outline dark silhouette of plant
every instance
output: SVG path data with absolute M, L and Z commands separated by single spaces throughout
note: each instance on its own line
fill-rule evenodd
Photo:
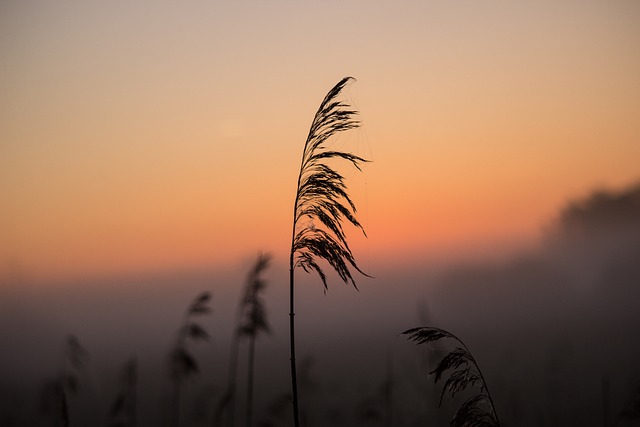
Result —
M 45 383 L 42 391 L 41 400 L 41 408 L 44 413 L 51 416 L 55 427 L 66 427 L 70 426 L 69 405 L 68 397 L 77 393 L 79 386 L 79 371 L 84 365 L 88 359 L 88 353 L 81 345 L 77 337 L 73 335 L 69 335 L 66 339 L 64 345 L 64 354 L 63 365 L 60 372 L 56 378 Z
M 240 324 L 242 320 L 244 312 L 244 296 L 243 294 L 238 306 L 236 316 L 237 316 L 236 327 L 233 333 L 230 349 L 228 376 L 226 389 L 219 402 L 214 413 L 213 424 L 215 426 L 219 424 L 225 411 L 228 410 L 229 427 L 235 427 L 235 413 L 236 391 L 236 385 L 238 358 L 240 335 Z
M 135 357 L 131 357 L 126 363 L 121 373 L 120 382 L 120 389 L 112 406 L 109 413 L 110 423 L 108 424 L 112 427 L 135 427 L 137 423 L 136 409 L 137 403 L 137 361 Z
M 474 426 L 481 427 L 492 427 L 500 425 L 493 401 L 489 392 L 487 384 L 477 363 L 463 341 L 451 333 L 442 329 L 431 327 L 416 327 L 401 333 L 418 344 L 427 344 L 444 338 L 456 340 L 463 347 L 457 347 L 442 358 L 435 368 L 430 374 L 435 374 L 434 383 L 438 382 L 447 372 L 451 371 L 442 390 L 439 403 L 441 404 L 445 393 L 449 391 L 452 398 L 458 393 L 470 386 L 480 386 L 480 394 L 475 395 L 466 400 L 456 412 L 451 422 L 452 427 Z
M 252 412 L 253 382 L 253 372 L 255 349 L 255 338 L 260 331 L 269 332 L 269 327 L 263 302 L 260 296 L 261 291 L 266 287 L 266 283 L 261 277 L 261 273 L 267 268 L 270 261 L 270 255 L 260 254 L 256 263 L 249 273 L 244 291 L 241 295 L 237 311 L 237 326 L 234 331 L 230 351 L 230 361 L 227 386 L 214 414 L 214 425 L 218 425 L 225 409 L 229 411 L 229 426 L 234 427 L 235 420 L 236 385 L 239 344 L 241 338 L 248 337 L 250 341 L 248 374 L 247 403 L 247 424 L 251 424 Z
M 325 260 L 337 273 L 345 283 L 350 283 L 357 288 L 351 273 L 350 267 L 365 275 L 358 266 L 348 245 L 342 225 L 344 219 L 365 232 L 363 228 L 356 218 L 356 207 L 347 193 L 344 176 L 331 167 L 328 162 L 334 159 L 345 160 L 360 170 L 360 164 L 367 160 L 347 152 L 327 149 L 326 141 L 337 133 L 359 127 L 360 122 L 354 118 L 358 114 L 348 103 L 338 100 L 341 90 L 354 78 L 346 77 L 333 87 L 325 97 L 315 115 L 304 147 L 298 179 L 293 212 L 292 242 L 290 256 L 290 342 L 292 395 L 294 426 L 299 427 L 299 415 L 295 350 L 294 295 L 294 269 L 299 266 L 306 272 L 314 271 L 320 276 L 326 291 L 327 287 L 326 275 L 318 263 L 319 258 Z
M 249 275 L 243 298 L 241 302 L 243 315 L 242 322 L 239 326 L 239 335 L 249 339 L 248 373 L 247 386 L 247 403 L 246 426 L 250 427 L 252 423 L 254 369 L 255 347 L 255 342 L 257 335 L 261 332 L 269 332 L 270 329 L 268 324 L 265 307 L 260 294 L 266 286 L 266 283 L 261 276 L 264 271 L 268 266 L 270 261 L 270 255 L 261 254 Z
M 170 354 L 169 366 L 170 370 L 170 378 L 173 384 L 173 426 L 179 426 L 180 414 L 180 394 L 181 384 L 183 380 L 199 372 L 199 367 L 195 359 L 189 352 L 187 348 L 188 341 L 193 341 L 208 340 L 209 336 L 205 330 L 199 324 L 195 322 L 194 317 L 210 313 L 211 309 L 208 304 L 210 300 L 210 293 L 204 292 L 194 299 L 186 311 L 183 323 L 178 331 L 175 344 Z

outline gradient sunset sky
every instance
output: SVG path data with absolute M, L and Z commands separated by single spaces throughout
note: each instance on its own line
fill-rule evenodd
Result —
M 420 261 L 469 250 L 489 251 L 533 241 L 569 199 L 582 196 L 596 188 L 617 188 L 640 180 L 640 1 L 484 2 L 475 1 L 337 2 L 213 2 L 101 2 L 80 1 L 30 2 L 7 0 L 0 5 L 0 272 L 18 268 L 40 279 L 220 265 L 267 251 L 284 261 L 290 245 L 292 205 L 301 152 L 313 115 L 326 92 L 345 75 L 358 79 L 346 92 L 361 114 L 362 128 L 339 139 L 342 147 L 374 161 L 362 173 L 348 172 L 350 188 L 369 239 L 353 234 L 354 252 L 366 270 L 380 262 Z

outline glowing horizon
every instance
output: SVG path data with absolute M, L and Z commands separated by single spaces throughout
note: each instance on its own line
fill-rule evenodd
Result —
M 532 242 L 566 202 L 599 187 L 618 188 L 640 180 L 640 125 L 636 117 L 640 107 L 639 4 L 629 1 L 608 5 L 581 1 L 562 5 L 446 4 L 428 3 L 398 7 L 382 4 L 275 5 L 126 5 L 72 2 L 37 6 L 5 2 L 0 19 L 6 35 L 0 41 L 0 51 L 7 65 L 0 73 L 0 205 L 0 269 L 15 265 L 40 278 L 226 264 L 261 250 L 283 256 L 289 248 L 292 200 L 302 147 L 312 116 L 326 92 L 345 74 L 357 79 L 348 94 L 361 114 L 362 128 L 339 141 L 355 152 L 374 161 L 361 173 L 349 174 L 349 184 L 369 239 L 354 236 L 354 254 L 376 261 L 447 254 Z

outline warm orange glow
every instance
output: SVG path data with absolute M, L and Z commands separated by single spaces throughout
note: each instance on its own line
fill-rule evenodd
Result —
M 85 5 L 73 10 L 57 5 L 3 5 L 0 50 L 5 64 L 0 74 L 0 264 L 18 263 L 38 277 L 222 264 L 264 249 L 285 258 L 289 243 L 292 199 L 302 146 L 313 114 L 325 92 L 346 73 L 358 78 L 349 95 L 362 113 L 363 127 L 344 140 L 359 154 L 374 159 L 363 174 L 349 173 L 351 189 L 370 237 L 366 242 L 354 237 L 354 250 L 369 258 L 430 257 L 475 245 L 532 240 L 568 197 L 580 196 L 596 186 L 620 186 L 639 179 L 640 94 L 639 7 L 637 3 L 551 5 L 480 5 L 472 2 L 461 8 L 448 4 L 417 4 L 405 7 L 341 5 L 340 14 L 311 5 L 290 5 L 290 12 L 263 20 L 266 11 L 208 5 L 177 7 L 149 3 L 146 8 L 103 4 Z

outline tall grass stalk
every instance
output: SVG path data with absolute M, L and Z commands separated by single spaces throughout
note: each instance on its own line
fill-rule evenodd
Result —
M 237 319 L 230 348 L 229 368 L 226 389 L 214 416 L 214 425 L 217 425 L 224 412 L 228 410 L 228 420 L 231 427 L 235 426 L 235 410 L 238 360 L 240 339 L 246 336 L 250 339 L 249 346 L 248 384 L 247 395 L 247 425 L 251 424 L 253 388 L 253 372 L 255 349 L 255 338 L 260 331 L 269 332 L 269 327 L 263 302 L 260 294 L 266 286 L 266 282 L 261 277 L 263 271 L 267 268 L 270 261 L 270 256 L 266 254 L 260 254 L 247 279 L 246 285 L 240 299 L 236 314 Z
M 189 352 L 187 346 L 188 341 L 208 340 L 209 336 L 205 330 L 193 319 L 198 316 L 210 313 L 211 309 L 208 304 L 210 300 L 210 293 L 204 292 L 195 298 L 186 310 L 183 321 L 177 334 L 175 343 L 170 355 L 170 376 L 173 387 L 172 426 L 178 427 L 180 423 L 181 389 L 181 384 L 184 379 L 199 372 L 199 367 L 197 361 Z
M 266 288 L 266 283 L 262 277 L 263 273 L 269 265 L 270 259 L 269 255 L 261 254 L 249 275 L 242 303 L 244 308 L 243 313 L 243 320 L 239 329 L 240 335 L 248 338 L 249 340 L 247 375 L 246 422 L 247 427 L 252 426 L 253 404 L 254 367 L 255 353 L 255 343 L 257 335 L 261 332 L 269 332 L 270 328 L 267 319 L 265 306 L 261 297 L 261 292 Z
M 236 327 L 233 332 L 232 341 L 230 347 L 229 366 L 228 371 L 226 391 L 222 397 L 214 416 L 214 426 L 218 425 L 225 411 L 228 411 L 228 426 L 235 427 L 236 397 L 236 388 L 239 350 L 240 332 L 240 325 L 242 321 L 243 311 L 243 306 L 244 294 L 243 297 L 238 305 Z
M 347 152 L 328 149 L 326 142 L 335 134 L 359 127 L 360 123 L 355 117 L 358 113 L 347 103 L 338 99 L 343 89 L 353 78 L 345 77 L 328 92 L 315 115 L 304 147 L 298 179 L 293 212 L 292 239 L 290 257 L 290 356 L 294 426 L 299 427 L 300 423 L 295 348 L 294 271 L 296 267 L 300 267 L 306 272 L 316 271 L 322 281 L 326 291 L 327 285 L 326 275 L 318 263 L 319 259 L 325 260 L 337 273 L 345 283 L 350 283 L 357 289 L 350 267 L 365 275 L 357 265 L 346 239 L 342 224 L 345 219 L 364 232 L 363 228 L 356 218 L 356 208 L 347 192 L 344 176 L 327 163 L 332 160 L 345 160 L 360 170 L 360 165 L 368 160 Z

